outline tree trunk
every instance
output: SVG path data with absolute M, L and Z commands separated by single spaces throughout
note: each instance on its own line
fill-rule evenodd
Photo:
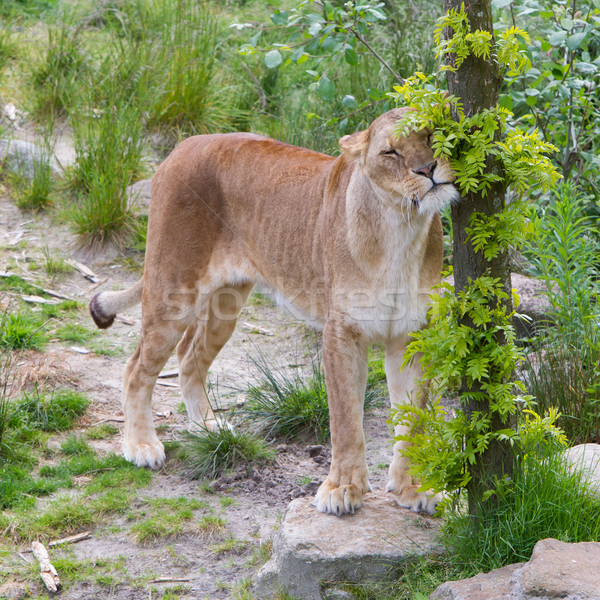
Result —
M 485 274 L 500 279 L 509 295 L 507 306 L 510 310 L 510 272 L 507 252 L 490 261 L 486 260 L 483 254 L 475 251 L 465 231 L 472 214 L 476 212 L 489 215 L 503 211 L 506 191 L 503 181 L 492 185 L 485 197 L 478 193 L 472 193 L 462 197 L 452 208 L 453 240 L 453 255 L 455 291 L 458 295 L 470 282 Z M 492 56 L 488 60 L 470 55 L 455 72 L 447 71 L 448 91 L 459 98 L 463 105 L 466 117 L 485 109 L 497 105 L 502 78 L 497 65 Z M 496 442 L 491 444 L 475 465 L 470 467 L 472 478 L 468 486 L 469 508 L 471 514 L 476 516 L 478 507 L 485 491 L 490 488 L 494 477 L 501 477 L 512 472 L 512 452 L 509 444 Z M 466 0 L 464 4 L 472 29 L 482 29 L 493 33 L 491 0 Z M 469 401 L 464 408 L 468 416 L 476 412 L 489 413 L 489 403 L 484 401 Z M 444 0 L 445 11 L 452 9 L 460 10 L 463 0 Z M 510 425 L 496 416 L 492 418 L 492 428 L 496 430 L 505 428 Z M 489 171 L 499 173 L 499 166 L 489 157 L 487 167 Z

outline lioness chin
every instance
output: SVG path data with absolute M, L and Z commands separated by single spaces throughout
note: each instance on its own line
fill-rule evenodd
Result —
M 386 373 L 392 405 L 426 400 L 415 384 L 421 373 L 419 361 L 401 369 L 408 333 L 425 326 L 429 290 L 439 281 L 442 263 L 442 228 L 438 210 L 457 197 L 449 164 L 434 159 L 428 131 L 413 132 L 406 138 L 395 138 L 394 128 L 404 109 L 397 109 L 380 116 L 368 129 L 340 139 L 341 155 L 335 158 L 257 135 L 241 133 L 195 136 L 179 144 L 153 177 L 144 276 L 135 286 L 122 292 L 102 292 L 93 298 L 89 309 L 99 328 L 111 326 L 116 313 L 142 300 L 142 324 L 139 344 L 124 371 L 122 406 L 125 417 L 123 449 L 125 458 L 137 465 L 158 469 L 166 462 L 163 447 L 156 434 L 151 413 L 151 397 L 156 378 L 176 346 L 181 388 L 191 425 L 202 423 L 211 428 L 217 422 L 206 396 L 204 385 L 209 367 L 234 330 L 236 318 L 256 282 L 273 287 L 323 331 L 323 356 L 330 411 L 332 458 L 329 474 L 316 493 L 317 510 L 340 515 L 358 510 L 369 487 L 362 422 L 367 370 L 367 349 L 372 342 L 386 345 Z M 433 513 L 438 498 L 418 491 L 399 452 L 406 442 L 396 443 L 387 488 L 403 507 Z M 399 426 L 395 434 L 407 433 Z

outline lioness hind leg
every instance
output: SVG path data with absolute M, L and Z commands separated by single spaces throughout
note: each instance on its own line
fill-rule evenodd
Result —
M 156 434 L 152 416 L 151 405 L 152 392 L 158 375 L 172 353 L 184 330 L 185 324 L 179 321 L 164 321 L 159 318 L 148 318 L 144 315 L 140 340 L 137 348 L 125 367 L 123 382 L 122 406 L 125 419 L 123 446 L 123 454 L 126 459 L 138 466 L 156 469 L 162 468 L 166 460 L 163 446 Z
M 177 348 L 180 382 L 183 398 L 188 414 L 190 431 L 197 431 L 203 427 L 214 429 L 220 422 L 215 416 L 207 395 L 207 373 L 214 359 L 233 333 L 239 313 L 252 289 L 254 284 L 248 283 L 242 285 L 219 289 L 207 298 L 203 306 L 199 308 L 200 312 L 198 321 L 189 326 Z
M 329 405 L 332 448 L 332 459 L 329 474 L 317 491 L 316 506 L 319 511 L 339 515 L 355 512 L 362 504 L 363 496 L 370 488 L 368 481 L 363 424 L 363 412 L 367 373 L 367 347 L 365 342 L 337 323 L 327 323 L 323 333 L 323 351 L 326 385 Z
M 427 399 L 427 393 L 418 383 L 423 374 L 419 355 L 415 356 L 413 363 L 402 368 L 405 347 L 403 343 L 389 346 L 386 350 L 385 369 L 392 408 L 411 402 L 421 407 L 425 406 Z M 425 512 L 433 515 L 442 496 L 427 492 L 418 491 L 419 485 L 408 473 L 409 466 L 407 458 L 401 455 L 400 451 L 409 446 L 410 441 L 396 441 L 393 450 L 393 456 L 389 471 L 389 479 L 386 490 L 393 493 L 396 500 L 400 506 L 411 509 L 415 512 Z M 403 425 L 396 425 L 394 432 L 395 436 L 407 435 L 411 433 L 410 429 Z

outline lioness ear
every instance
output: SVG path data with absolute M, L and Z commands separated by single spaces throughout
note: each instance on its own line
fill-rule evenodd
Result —
M 363 131 L 360 131 L 353 134 L 344 136 L 339 140 L 339 144 L 342 150 L 352 156 L 358 156 L 366 146 L 368 141 L 368 130 Z

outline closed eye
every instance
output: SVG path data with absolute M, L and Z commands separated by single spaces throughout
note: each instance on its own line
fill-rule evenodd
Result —
M 398 156 L 398 152 L 394 149 L 392 148 L 390 149 L 382 150 L 380 154 L 390 156 Z

